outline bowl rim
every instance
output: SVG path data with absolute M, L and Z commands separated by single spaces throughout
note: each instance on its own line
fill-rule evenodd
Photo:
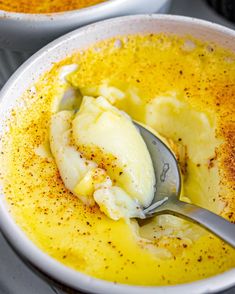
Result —
M 75 18 L 76 17 L 82 17 L 96 14 L 98 15 L 99 13 L 106 12 L 106 9 L 109 9 L 110 11 L 114 10 L 118 7 L 125 4 L 128 0 L 106 0 L 106 1 L 89 6 L 84 7 L 79 9 L 70 10 L 58 12 L 44 13 L 31 13 L 15 12 L 3 10 L 0 9 L 0 20 L 3 19 L 10 19 L 16 21 L 20 21 L 24 20 L 28 21 L 37 22 L 51 21 L 56 20 L 61 21 Z
M 4 201 L 0 198 L 0 228 L 3 234 L 19 254 L 44 273 L 63 284 L 73 289 L 80 290 L 84 290 L 88 292 L 107 294 L 111 293 L 115 294 L 122 293 L 130 294 L 135 293 L 135 294 L 178 293 L 206 293 L 219 291 L 235 285 L 235 268 L 228 270 L 223 273 L 198 281 L 187 283 L 168 286 L 138 286 L 115 283 L 95 278 L 69 268 L 51 257 L 39 249 L 25 234 L 16 223 L 6 208 L 4 208 Z M 140 15 L 119 17 L 95 23 L 75 30 L 53 41 L 41 49 L 26 61 L 11 77 L 0 92 L 0 105 L 12 87 L 17 83 L 17 79 L 23 74 L 39 59 L 60 46 L 64 46 L 67 40 L 74 37 L 77 37 L 85 32 L 89 33 L 97 26 L 106 26 L 114 22 L 121 25 L 123 21 L 135 20 L 142 21 L 152 20 L 173 21 L 197 25 L 224 33 L 235 38 L 235 31 L 217 24 L 195 18 L 173 15 L 166 15 Z M 66 281 L 60 279 L 62 275 L 66 277 Z M 74 280 L 80 281 L 74 284 Z M 59 272 L 60 278 L 57 277 Z

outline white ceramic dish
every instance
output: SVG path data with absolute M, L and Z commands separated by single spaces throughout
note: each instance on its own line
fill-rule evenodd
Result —
M 0 134 L 3 130 L 3 121 L 9 114 L 11 109 L 14 105 L 16 98 L 20 95 L 47 70 L 51 67 L 53 63 L 62 59 L 72 52 L 88 46 L 98 40 L 104 39 L 118 35 L 141 33 L 155 33 L 162 32 L 180 35 L 190 34 L 199 39 L 212 41 L 235 52 L 235 31 L 223 27 L 215 24 L 195 19 L 177 16 L 171 16 L 157 15 L 149 16 L 135 16 L 118 18 L 98 23 L 75 31 L 62 37 L 48 45 L 33 56 L 12 76 L 3 89 L 0 94 L 1 103 L 0 112 Z M 153 294 L 161 293 L 170 294 L 187 293 L 194 294 L 216 292 L 235 285 L 235 269 L 230 270 L 222 274 L 206 279 L 191 283 L 173 286 L 157 287 L 150 287 L 130 286 L 108 282 L 90 277 L 70 269 L 64 266 L 41 251 L 30 241 L 15 223 L 8 211 L 3 194 L 0 194 L 0 222 L 1 230 L 8 240 L 18 252 L 22 256 L 47 275 L 65 285 L 77 290 L 82 290 L 91 293 L 114 294 L 116 293 L 129 294 L 133 293 L 138 294 Z
M 0 11 L 0 48 L 8 49 L 16 51 L 33 51 L 37 50 L 55 38 L 72 30 L 96 21 L 104 19 L 118 16 L 145 13 L 156 13 L 154 12 L 164 13 L 168 10 L 171 0 L 109 0 L 107 1 L 96 5 L 81 9 L 58 13 L 44 14 L 29 14 L 8 12 Z
M 0 11 L 0 89 L 9 77 L 19 66 L 24 61 L 36 51 L 57 37 L 79 27 L 83 26 L 96 21 L 118 16 L 145 13 L 166 13 L 169 8 L 171 0 L 109 0 L 103 3 L 82 9 L 59 13 L 43 14 L 29 14 Z

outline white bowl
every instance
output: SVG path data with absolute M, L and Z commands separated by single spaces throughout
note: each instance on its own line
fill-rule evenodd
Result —
M 81 9 L 57 13 L 43 14 L 31 14 L 8 12 L 0 10 L 0 48 L 9 49 L 15 51 L 33 51 L 37 50 L 55 38 L 72 30 L 96 21 L 108 18 L 125 15 L 144 13 L 153 13 L 157 12 L 162 13 L 166 12 L 169 7 L 170 0 L 109 0 L 102 3 Z
M 109 0 L 103 3 L 86 8 L 66 12 L 45 14 L 31 14 L 8 12 L 0 10 L 0 89 L 9 77 L 19 66 L 23 62 L 37 50 L 59 36 L 79 27 L 89 24 L 96 21 L 118 16 L 145 13 L 166 13 L 169 8 L 171 0 Z
M 226 28 L 215 24 L 200 20 L 178 16 L 172 16 L 156 15 L 150 16 L 132 16 L 113 19 L 91 25 L 68 34 L 51 43 L 34 55 L 23 65 L 17 70 L 4 87 L 0 94 L 1 103 L 0 112 L 0 135 L 3 130 L 3 121 L 8 116 L 18 97 L 35 81 L 56 62 L 64 58 L 72 52 L 88 46 L 99 40 L 105 39 L 117 35 L 141 33 L 160 33 L 158 32 L 173 33 L 179 35 L 191 34 L 193 36 L 202 40 L 212 41 L 235 52 L 235 31 Z M 206 279 L 190 283 L 172 286 L 156 287 L 131 286 L 104 281 L 83 274 L 66 267 L 50 257 L 40 250 L 32 243 L 15 223 L 9 212 L 2 192 L 0 196 L 0 225 L 2 232 L 18 253 L 45 274 L 64 285 L 76 290 L 82 290 L 91 293 L 113 294 L 117 293 L 128 294 L 143 294 L 172 293 L 176 294 L 187 293 L 194 294 L 216 292 L 235 285 L 235 269 L 232 269 L 222 274 Z

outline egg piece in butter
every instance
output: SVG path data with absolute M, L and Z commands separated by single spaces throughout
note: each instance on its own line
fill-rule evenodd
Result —
M 154 190 L 155 178 L 151 158 L 144 141 L 137 129 L 127 115 L 113 106 L 103 97 L 94 98 L 88 96 L 83 98 L 82 104 L 75 116 L 73 111 L 60 111 L 52 117 L 50 129 L 50 141 L 52 153 L 54 156 L 59 170 L 66 187 L 75 195 L 87 205 L 94 205 L 96 202 L 104 213 L 111 218 L 115 220 L 122 218 L 143 217 L 142 208 L 150 205 L 154 196 Z

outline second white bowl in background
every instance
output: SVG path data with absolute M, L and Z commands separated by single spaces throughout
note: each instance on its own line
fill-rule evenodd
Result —
M 24 61 L 37 50 L 60 35 L 82 26 L 92 23 L 96 21 L 118 16 L 147 13 L 166 13 L 169 9 L 171 0 L 144 0 L 109 0 L 100 4 L 78 10 L 66 11 L 61 13 L 43 14 L 29 14 L 0 11 L 0 89 L 9 77 L 19 66 Z

